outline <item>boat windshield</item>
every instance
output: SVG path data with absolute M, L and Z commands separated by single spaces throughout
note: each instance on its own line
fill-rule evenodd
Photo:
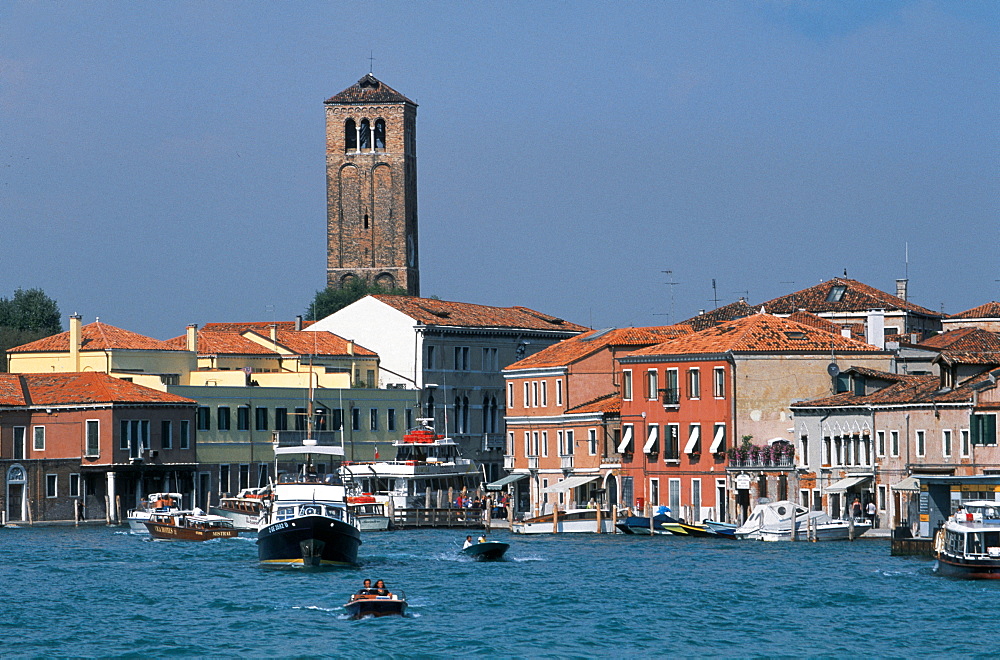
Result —
M 278 479 L 278 484 L 313 484 L 320 483 L 329 485 L 342 486 L 344 485 L 340 476 L 335 473 L 317 474 L 319 473 L 286 473 L 279 474 Z

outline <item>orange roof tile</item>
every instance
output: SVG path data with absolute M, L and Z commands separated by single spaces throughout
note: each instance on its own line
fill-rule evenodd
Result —
M 992 301 L 973 308 L 947 317 L 953 319 L 996 319 L 1000 318 L 1000 302 Z
M 826 332 L 817 328 L 767 314 L 760 313 L 669 340 L 658 345 L 631 352 L 631 356 L 690 354 L 707 353 L 714 354 L 730 352 L 735 353 L 802 352 L 883 352 L 876 347 L 861 341 Z
M 965 402 L 972 399 L 971 380 L 956 389 L 941 388 L 939 378 L 933 375 L 919 376 L 908 375 L 899 377 L 898 381 L 867 395 L 857 395 L 852 392 L 847 392 L 806 402 L 794 403 L 791 408 L 802 407 L 808 408 L 831 407 L 852 407 L 868 405 L 876 405 Z
M 617 392 L 603 395 L 585 403 L 567 410 L 567 413 L 620 413 L 621 409 L 621 395 Z
M 938 318 L 942 315 L 855 280 L 839 277 L 835 278 L 800 291 L 773 299 L 763 304 L 764 310 L 772 314 L 789 314 L 802 309 L 813 313 L 828 312 L 862 312 L 879 309 L 886 310 L 904 310 Z M 845 287 L 840 296 L 831 296 L 831 289 L 836 286 Z
M 282 346 L 299 355 L 349 356 L 347 349 L 348 341 L 331 332 L 325 331 L 278 331 L 277 336 L 277 342 Z M 375 352 L 354 343 L 354 355 L 362 357 L 378 357 Z
M 939 333 L 928 338 L 918 343 L 919 347 L 945 351 L 979 352 L 1000 350 L 1000 334 L 973 327 L 966 327 Z
M 743 298 L 737 301 L 698 315 L 680 323 L 690 326 L 693 330 L 698 331 L 729 321 L 755 314 L 758 311 L 748 304 Z
M 504 370 L 557 367 L 566 366 L 583 358 L 598 352 L 608 347 L 641 347 L 661 343 L 664 339 L 690 333 L 690 326 L 663 326 L 661 327 L 631 328 L 594 330 L 564 340 L 552 345 L 509 366 Z
M 196 404 L 192 399 L 156 390 L 98 372 L 82 372 L 84 373 L 0 374 L 0 406 L 54 406 L 84 404 Z
M 261 320 L 257 322 L 218 322 L 206 323 L 200 331 L 241 333 L 250 330 L 254 331 L 265 336 L 269 336 L 270 329 L 273 325 L 278 330 L 295 331 L 295 321 L 266 322 Z M 315 322 L 312 321 L 302 321 L 302 327 L 305 328 Z
M 81 351 L 124 350 L 178 350 L 165 342 L 100 322 L 95 322 L 81 327 Z M 67 331 L 9 349 L 9 352 L 68 352 L 70 347 L 70 333 Z
M 588 328 L 520 306 L 507 308 L 405 296 L 381 295 L 373 295 L 374 298 L 392 307 L 425 325 L 491 328 L 508 328 L 557 331 L 572 333 L 585 332 Z
M 263 356 L 276 356 L 277 353 L 246 338 L 235 332 L 198 331 L 197 336 L 197 355 L 240 355 Z M 184 350 L 186 346 L 186 334 L 164 342 L 178 350 Z

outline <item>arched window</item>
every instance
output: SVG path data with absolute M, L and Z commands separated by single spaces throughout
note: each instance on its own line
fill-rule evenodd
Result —
M 482 404 L 482 433 L 486 433 L 490 432 L 490 403 L 488 397 L 484 396 Z
M 382 119 L 377 119 L 375 123 L 374 136 L 375 151 L 384 151 L 386 147 L 386 134 L 385 121 Z
M 369 121 L 366 119 L 362 119 L 360 127 L 359 141 L 360 147 L 360 151 L 367 151 L 371 149 L 371 130 Z
M 345 135 L 344 133 L 345 151 L 357 151 L 357 129 L 355 121 L 352 119 L 348 119 L 345 123 Z

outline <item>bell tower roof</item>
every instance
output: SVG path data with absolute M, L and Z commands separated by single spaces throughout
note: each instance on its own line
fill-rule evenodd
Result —
M 368 73 L 355 84 L 326 100 L 324 104 L 371 104 L 404 103 L 416 106 L 417 104 Z

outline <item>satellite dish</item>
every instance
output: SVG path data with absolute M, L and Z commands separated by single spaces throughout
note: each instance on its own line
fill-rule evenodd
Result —
M 827 367 L 828 374 L 832 377 L 837 377 L 840 373 L 840 369 L 836 363 L 830 363 Z

